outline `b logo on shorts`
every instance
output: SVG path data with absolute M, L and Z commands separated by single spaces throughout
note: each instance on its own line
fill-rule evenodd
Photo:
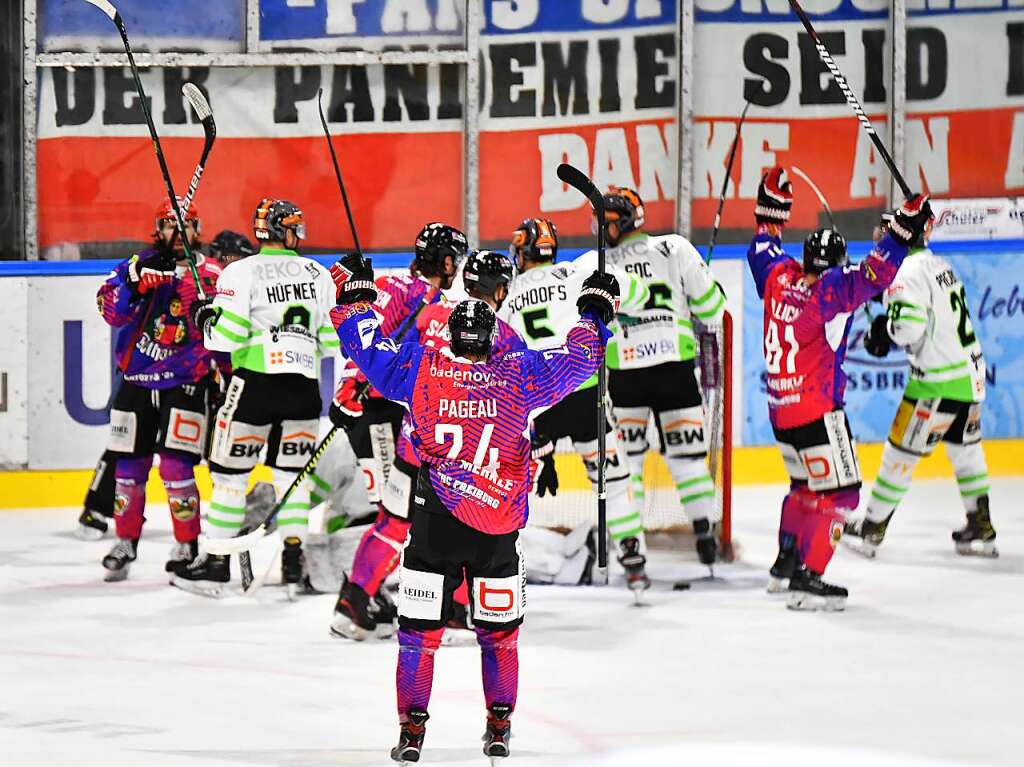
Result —
M 514 621 L 521 617 L 523 612 L 523 600 L 521 599 L 520 576 L 516 575 L 502 578 L 474 578 L 474 605 L 473 620 L 494 623 L 506 623 Z

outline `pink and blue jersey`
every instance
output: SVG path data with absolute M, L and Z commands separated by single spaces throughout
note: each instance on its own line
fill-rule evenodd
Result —
M 520 350 L 477 363 L 454 357 L 450 351 L 412 343 L 399 344 L 381 334 L 380 321 L 367 304 L 338 307 L 331 314 L 345 354 L 352 359 L 383 396 L 408 405 L 413 425 L 411 440 L 417 456 L 429 467 L 429 480 L 440 501 L 451 514 L 470 527 L 489 534 L 505 534 L 524 527 L 528 514 L 530 440 L 525 436 L 532 411 L 552 406 L 574 390 L 602 365 L 608 329 L 592 319 L 582 318 L 569 332 L 563 345 L 545 351 Z
M 171 282 L 158 285 L 142 295 L 133 291 L 128 281 L 129 258 L 117 265 L 97 293 L 98 308 L 107 324 L 117 329 L 115 356 L 126 381 L 150 389 L 165 389 L 197 382 L 210 371 L 210 359 L 216 359 L 221 369 L 230 370 L 230 356 L 210 352 L 204 347 L 203 338 L 190 319 L 191 307 L 197 296 L 196 284 L 188 270 L 179 268 L 178 275 Z M 197 263 L 197 270 L 206 295 L 213 296 L 221 269 L 211 261 L 200 256 Z M 152 255 L 156 251 L 146 250 L 139 254 L 140 259 Z
M 908 250 L 886 234 L 860 264 L 826 270 L 817 280 L 809 282 L 801 264 L 783 252 L 780 238 L 761 229 L 752 241 L 748 253 L 748 260 L 758 294 L 764 301 L 764 353 L 767 376 L 769 414 L 773 427 L 787 429 L 810 423 L 843 406 L 846 378 L 843 368 L 853 311 L 890 285 Z

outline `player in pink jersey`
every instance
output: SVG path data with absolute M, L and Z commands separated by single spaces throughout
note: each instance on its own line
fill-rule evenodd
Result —
M 377 521 L 365 534 L 353 561 L 351 577 L 344 577 L 331 626 L 332 635 L 361 640 L 376 630 L 380 635 L 381 615 L 371 615 L 370 600 L 375 598 L 384 580 L 397 566 L 399 553 L 407 535 L 410 523 L 406 510 L 420 464 L 409 438 L 412 430 L 411 419 L 406 412 L 397 441 L 394 460 L 381 493 L 383 509 Z M 485 301 L 494 311 L 501 306 L 514 275 L 514 268 L 508 257 L 497 252 L 484 250 L 471 253 L 463 270 L 463 277 L 469 297 Z M 444 349 L 451 344 L 447 321 L 455 305 L 444 301 L 424 307 L 416 317 L 413 331 L 404 340 L 418 339 L 423 345 Z M 499 321 L 493 355 L 497 356 L 525 347 L 523 340 L 506 322 Z M 467 597 L 463 588 L 456 595 L 455 614 L 452 627 L 466 627 Z
M 492 758 L 509 755 L 510 718 L 516 702 L 518 682 L 517 636 L 524 609 L 525 574 L 518 543 L 518 530 L 525 525 L 528 513 L 530 442 L 525 436 L 532 410 L 552 405 L 574 390 L 602 364 L 608 332 L 604 324 L 614 316 L 619 287 L 612 276 L 595 272 L 586 282 L 577 302 L 582 316 L 561 345 L 545 351 L 521 350 L 498 357 L 491 354 L 497 325 L 493 310 L 481 300 L 461 302 L 449 316 L 450 349 L 384 339 L 377 319 L 366 302 L 374 297 L 373 269 L 359 254 L 351 254 L 340 263 L 339 304 L 333 316 L 345 352 L 384 395 L 408 405 L 413 421 L 412 443 L 422 462 L 413 494 L 415 513 L 403 553 L 399 599 L 399 659 L 396 678 L 401 734 L 390 756 L 397 761 L 417 761 L 422 747 L 433 675 L 433 660 L 452 610 L 452 595 L 465 577 L 470 583 L 474 627 L 481 648 L 483 685 L 488 713 L 484 753 Z
M 853 311 L 890 285 L 909 247 L 932 216 L 927 196 L 914 195 L 895 211 L 892 227 L 861 264 L 848 266 L 845 242 L 836 230 L 817 230 L 804 241 L 802 264 L 784 253 L 780 239 L 792 205 L 792 188 L 782 167 L 775 167 L 762 178 L 755 210 L 757 230 L 747 254 L 758 295 L 764 300 L 764 348 L 770 419 L 791 480 L 791 490 L 783 501 L 779 534 L 779 555 L 772 567 L 769 591 L 781 591 L 788 578 L 789 608 L 844 610 L 848 589 L 821 581 L 842 532 L 845 514 L 858 508 L 861 476 L 849 423 L 843 410 L 846 376 L 842 369 Z

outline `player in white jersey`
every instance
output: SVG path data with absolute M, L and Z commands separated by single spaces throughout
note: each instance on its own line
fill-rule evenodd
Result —
M 571 297 L 579 294 L 584 280 L 592 274 L 597 264 L 596 253 L 585 254 L 574 261 L 555 264 L 558 246 L 556 229 L 549 220 L 537 218 L 524 220 L 514 234 L 509 253 L 520 271 L 498 315 L 515 329 L 531 349 L 546 348 L 565 336 L 579 315 Z M 533 456 L 541 461 L 538 489 L 541 494 L 557 484 L 552 453 L 559 438 L 570 437 L 583 461 L 589 478 L 596 485 L 598 464 L 597 379 L 596 373 L 576 391 L 534 419 Z M 649 586 L 641 542 L 631 530 L 612 524 L 617 520 L 630 516 L 629 471 L 617 430 L 606 420 L 607 502 L 610 535 L 620 546 L 620 562 L 624 567 L 630 588 L 639 591 Z M 637 278 L 613 268 L 621 289 L 621 313 L 640 309 L 649 298 L 646 286 Z
M 215 298 L 193 310 L 196 326 L 204 331 L 206 348 L 231 353 L 233 376 L 217 414 L 210 454 L 213 493 L 206 524 L 210 537 L 229 537 L 240 531 L 245 513 L 245 493 L 250 472 L 261 458 L 270 469 L 279 498 L 315 450 L 321 407 L 319 384 L 320 357 L 337 351 L 340 344 L 329 315 L 336 302 L 335 285 L 327 269 L 295 251 L 306 234 L 303 212 L 289 201 L 265 198 L 258 204 L 254 220 L 254 234 L 263 247 L 259 254 L 226 266 Z M 282 581 L 296 585 L 303 579 L 302 543 L 308 527 L 309 492 L 302 486 L 291 495 L 276 520 L 285 544 L 282 560 Z M 178 570 L 171 582 L 179 587 L 209 596 L 224 596 L 229 578 L 229 557 L 209 554 Z
M 966 526 L 952 534 L 958 553 L 997 556 L 996 534 L 990 520 L 988 471 L 981 443 L 981 410 L 985 395 L 986 365 L 971 319 L 964 286 L 949 262 L 926 247 L 930 225 L 902 264 L 893 282 L 884 295 L 885 314 L 876 316 L 864 341 L 867 352 L 879 357 L 886 356 L 893 345 L 905 348 L 911 364 L 910 377 L 883 451 L 880 470 L 868 502 L 865 517 L 848 522 L 845 533 L 861 539 L 860 551 L 872 558 L 886 533 L 887 524 L 909 487 L 914 468 L 922 457 L 929 455 L 942 440 L 956 475 L 967 518 Z
M 609 390 L 616 417 L 623 434 L 632 471 L 634 508 L 626 518 L 609 518 L 610 528 L 642 536 L 641 514 L 644 502 L 643 461 L 648 448 L 647 427 L 652 411 L 660 439 L 660 448 L 696 537 L 696 547 L 701 562 L 710 565 L 715 561 L 717 546 L 711 526 L 715 505 L 715 487 L 706 463 L 707 447 L 705 413 L 695 370 L 696 343 L 694 318 L 706 325 L 720 324 L 725 310 L 725 296 L 705 262 L 689 241 L 678 235 L 651 236 L 643 231 L 644 207 L 640 196 L 631 189 L 613 188 L 605 195 L 607 258 L 610 265 L 646 281 L 650 296 L 640 310 L 618 318 L 606 357 L 610 369 Z

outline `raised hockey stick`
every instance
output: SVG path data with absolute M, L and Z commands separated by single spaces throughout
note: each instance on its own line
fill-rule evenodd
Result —
M 597 490 L 598 498 L 598 567 L 603 570 L 607 582 L 607 499 L 605 458 L 606 450 L 606 429 L 607 368 L 604 363 L 598 367 L 598 476 Z M 571 165 L 562 162 L 556 170 L 559 179 L 576 189 L 588 199 L 597 218 L 598 262 L 598 271 L 604 272 L 606 267 L 605 238 L 605 212 L 603 196 L 591 180 L 583 172 Z
M 804 181 L 813 191 L 828 216 L 832 229 L 838 232 L 833 213 L 824 195 L 819 188 L 808 175 L 798 167 L 794 165 L 790 168 L 793 173 Z
M 107 0 L 85 0 L 105 13 L 115 25 L 120 35 L 128 58 L 140 104 L 143 111 L 172 208 L 175 214 L 176 225 L 196 288 L 199 300 L 205 300 L 206 296 L 199 278 L 195 258 L 192 254 L 185 228 L 185 224 L 182 212 L 179 206 L 162 148 L 155 126 L 131 47 L 124 21 L 116 8 Z
M 747 101 L 740 115 L 735 136 L 732 142 L 727 162 L 726 170 L 721 189 L 705 262 L 710 264 L 720 227 L 721 219 L 729 184 L 731 179 L 731 173 L 736 155 L 743 124 L 751 102 Z
M 190 207 L 197 191 L 216 137 L 216 126 L 212 110 L 203 92 L 194 83 L 188 82 L 182 86 L 182 94 L 190 104 L 202 123 L 205 139 L 201 157 L 195 169 L 187 191 L 183 199 L 182 214 L 186 213 Z
M 318 104 L 319 114 L 336 176 L 354 243 L 357 252 L 362 252 L 349 202 L 339 164 L 322 104 L 323 89 L 321 87 L 318 91 Z
M 849 105 L 855 114 L 904 195 L 907 199 L 912 195 L 912 191 L 897 168 L 893 159 L 881 140 L 854 93 L 825 46 L 819 38 L 810 20 L 797 0 L 787 0 L 790 6 L 799 18 L 815 46 L 819 57 L 829 70 Z

